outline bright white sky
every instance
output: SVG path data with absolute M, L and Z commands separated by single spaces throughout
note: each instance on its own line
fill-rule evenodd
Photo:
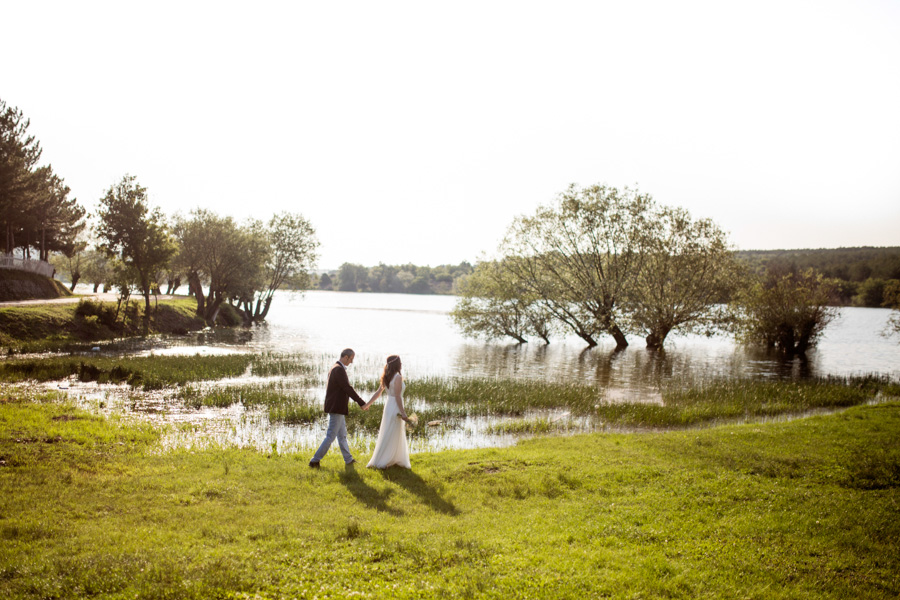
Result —
M 437 264 L 471 261 L 494 251 L 512 219 L 550 201 L 570 183 L 637 187 L 662 202 L 717 221 L 740 249 L 900 245 L 900 3 L 894 0 L 652 1 L 255 2 L 30 2 L 4 1 L 0 98 L 25 112 L 49 162 L 88 209 L 124 174 L 133 174 L 167 215 L 204 206 L 225 215 L 266 219 L 279 210 L 300 212 L 314 224 L 322 245 L 320 267 L 335 268 L 344 262 Z

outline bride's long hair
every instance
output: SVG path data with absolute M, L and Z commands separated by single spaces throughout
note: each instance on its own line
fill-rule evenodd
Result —
M 395 374 L 400 372 L 402 364 L 399 355 L 389 355 L 387 359 L 381 379 L 381 382 L 385 389 L 389 389 L 390 382 Z

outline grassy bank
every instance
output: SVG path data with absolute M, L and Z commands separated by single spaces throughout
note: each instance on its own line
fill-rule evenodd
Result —
M 40 398 L 6 384 L 0 392 L 0 594 L 12 598 L 277 598 L 585 597 L 648 598 L 895 598 L 900 586 L 900 403 L 888 403 L 782 423 L 723 427 L 649 435 L 624 434 L 535 439 L 512 448 L 413 455 L 413 471 L 345 468 L 336 451 L 327 456 L 320 471 L 305 467 L 308 457 L 229 449 L 159 453 L 152 428 L 91 416 L 50 397 Z
M 8 352 L 34 352 L 73 349 L 88 343 L 124 337 L 143 335 L 144 303 L 132 300 L 117 309 L 117 303 L 86 300 L 76 303 L 9 306 L 0 307 L 0 348 Z M 186 297 L 159 301 L 152 305 L 150 333 L 186 334 L 203 328 L 206 324 L 195 315 L 196 301 Z M 240 318 L 232 314 L 231 307 L 223 307 L 223 325 L 236 325 L 240 323 Z
M 52 299 L 73 295 L 62 283 L 57 280 L 34 273 L 20 270 L 0 268 L 0 302 L 36 299 Z

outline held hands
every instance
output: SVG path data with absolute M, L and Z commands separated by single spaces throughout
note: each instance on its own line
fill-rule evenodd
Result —
M 368 402 L 361 407 L 362 410 L 368 410 L 369 408 L 381 394 L 384 388 L 383 384 L 382 384 Z

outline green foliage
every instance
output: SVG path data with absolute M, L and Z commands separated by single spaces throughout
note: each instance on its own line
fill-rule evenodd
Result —
M 763 273 L 768 267 L 802 271 L 812 268 L 821 273 L 824 277 L 849 282 L 860 283 L 870 278 L 891 279 L 900 279 L 900 247 L 860 247 L 854 248 L 787 250 L 746 250 L 738 252 L 738 258 L 756 272 Z
M 156 273 L 165 269 L 177 249 L 169 232 L 160 209 L 150 207 L 146 188 L 140 186 L 134 176 L 125 175 L 120 182 L 110 187 L 100 200 L 99 217 L 100 221 L 97 227 L 97 234 L 108 257 L 117 257 L 134 273 L 137 284 L 145 299 L 145 329 L 149 327 L 150 314 L 150 296 Z M 127 288 L 122 286 L 123 294 Z
M 770 268 L 764 277 L 758 277 L 744 289 L 735 302 L 737 309 L 736 332 L 739 338 L 746 343 L 767 346 L 788 354 L 802 353 L 814 346 L 827 325 L 838 315 L 837 310 L 829 307 L 834 302 L 836 283 L 811 270 L 801 272 Z
M 305 289 L 309 287 L 311 272 L 315 265 L 319 243 L 316 238 L 315 231 L 310 222 L 300 215 L 285 213 L 275 214 L 266 226 L 256 220 L 250 224 L 249 228 L 255 238 L 264 241 L 266 254 L 262 276 L 255 286 L 247 286 L 231 296 L 236 306 L 240 306 L 247 322 L 264 322 L 272 302 L 274 293 L 289 281 L 298 289 Z
M 461 296 L 451 314 L 453 321 L 467 337 L 494 339 L 508 336 L 521 343 L 527 342 L 526 336 L 536 335 L 549 344 L 551 335 L 556 327 L 551 312 L 539 298 L 523 292 L 505 262 L 485 261 L 478 264 L 473 273 L 465 278 L 459 288 Z
M 468 280 L 452 316 L 465 335 L 490 338 L 509 336 L 521 342 L 529 335 L 537 335 L 547 341 L 554 331 L 572 332 L 594 347 L 598 335 L 611 334 L 619 349 L 627 346 L 626 331 L 645 335 L 648 348 L 661 349 L 670 331 L 713 333 L 730 319 L 722 304 L 736 286 L 738 268 L 724 232 L 709 219 L 695 220 L 683 209 L 657 206 L 648 194 L 597 185 L 582 189 L 573 185 L 551 205 L 540 207 L 534 215 L 515 219 L 504 239 L 499 260 L 480 263 Z
M 634 284 L 625 294 L 625 311 L 630 322 L 629 329 L 645 335 L 648 348 L 661 349 L 670 332 L 713 334 L 729 322 L 729 315 L 723 304 L 737 287 L 739 275 L 738 267 L 724 231 L 708 219 L 693 220 L 688 212 L 680 208 L 660 207 L 651 216 L 651 230 L 646 233 L 643 250 L 643 261 L 636 273 Z
M 9 106 L 0 98 L 0 224 L 5 234 L 5 253 L 11 255 L 18 247 L 25 258 L 30 258 L 32 247 L 38 250 L 38 259 L 47 261 L 51 252 L 56 250 L 71 255 L 75 238 L 84 227 L 85 211 L 74 198 L 69 198 L 70 189 L 50 166 L 36 166 L 42 152 L 39 142 L 27 132 L 30 122 L 19 109 Z
M 520 217 L 514 221 L 502 243 L 503 263 L 509 270 L 517 286 L 526 294 L 539 300 L 561 326 L 582 338 L 590 346 L 596 346 L 599 334 L 612 335 L 618 348 L 627 347 L 622 307 L 640 269 L 651 224 L 650 220 L 653 203 L 651 196 L 627 188 L 623 191 L 600 184 L 581 189 L 573 184 L 550 205 L 539 207 L 534 216 Z
M 412 264 L 400 265 L 390 265 L 380 264 L 374 267 L 366 267 L 362 265 L 350 263 L 344 263 L 336 273 L 326 273 L 320 278 L 319 289 L 336 289 L 340 291 L 393 293 L 451 294 L 456 292 L 459 282 L 472 272 L 473 268 L 467 261 L 456 265 L 440 265 L 436 267 L 418 266 Z
M 196 313 L 209 324 L 214 324 L 224 304 L 231 299 L 251 299 L 256 291 L 265 285 L 265 265 L 268 258 L 268 247 L 266 238 L 251 225 L 241 226 L 230 217 L 222 217 L 206 209 L 194 209 L 188 218 L 178 218 L 174 230 L 179 243 L 179 253 L 175 260 L 177 267 L 186 273 L 191 291 L 197 303 Z M 208 282 L 207 291 L 203 291 L 202 282 Z
M 892 312 L 885 330 L 884 334 L 889 336 L 894 335 L 900 336 L 900 280 L 891 280 L 886 286 L 884 294 L 884 306 L 895 309 Z

